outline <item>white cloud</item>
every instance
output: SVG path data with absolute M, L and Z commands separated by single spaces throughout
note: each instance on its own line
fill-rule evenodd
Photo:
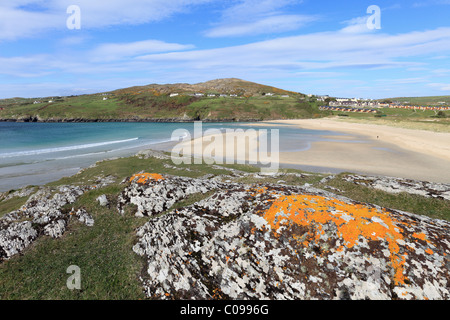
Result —
M 179 74 L 204 74 L 207 78 L 224 74 L 248 74 L 263 73 L 267 71 L 279 72 L 288 76 L 300 72 L 334 72 L 346 68 L 346 72 L 353 70 L 368 70 L 378 68 L 411 67 L 421 67 L 422 63 L 415 61 L 413 57 L 450 52 L 450 28 L 440 28 L 433 30 L 392 35 L 377 33 L 346 33 L 342 31 L 314 33 L 251 43 L 243 45 L 201 50 L 192 50 L 193 46 L 186 44 L 167 43 L 162 41 L 150 40 L 126 43 L 109 43 L 101 44 L 89 51 L 70 52 L 65 55 L 61 53 L 26 57 L 0 58 L 0 74 L 23 76 L 41 75 L 46 73 L 63 74 L 91 74 L 140 73 L 145 72 L 166 77 Z
M 49 67 L 49 64 L 46 62 L 51 61 L 51 57 L 48 55 L 35 55 L 31 56 L 11 57 L 0 57 L 0 75 L 7 75 L 13 77 L 23 77 L 25 78 L 38 77 L 53 73 Z
M 423 77 L 422 78 L 418 77 L 419 78 L 411 78 L 391 79 L 377 79 L 376 82 L 384 84 L 396 85 L 399 84 L 414 84 L 423 83 L 427 81 L 427 79 Z
M 29 37 L 44 31 L 57 27 L 59 22 L 63 26 L 65 26 L 65 21 L 63 16 L 58 16 L 53 13 L 43 12 L 33 12 L 6 6 L 4 4 L 0 4 L 0 39 L 14 40 L 20 37 Z
M 240 23 L 220 26 L 212 29 L 206 32 L 205 35 L 209 37 L 221 37 L 238 36 L 255 35 L 273 33 L 278 33 L 295 30 L 299 28 L 307 23 L 316 20 L 313 17 L 301 15 L 278 15 L 262 18 L 259 20 L 246 23 Z
M 304 1 L 298 0 L 238 0 L 233 6 L 229 7 L 223 11 L 222 15 L 222 19 L 226 21 L 243 21 L 248 20 L 252 16 L 256 16 L 260 17 L 269 14 L 278 14 L 280 9 L 284 8 L 288 6 L 302 3 Z
M 450 92 L 450 83 L 429 83 L 428 86 L 436 89 L 442 91 L 446 91 Z
M 8 40 L 34 36 L 50 30 L 66 30 L 66 21 L 70 16 L 67 12 L 67 8 L 75 3 L 81 8 L 81 25 L 82 29 L 100 28 L 117 25 L 136 25 L 158 21 L 188 10 L 193 6 L 208 3 L 215 0 L 94 0 L 46 0 L 3 0 L 0 4 L 0 40 Z
M 185 45 L 154 40 L 147 40 L 143 41 L 140 41 L 128 43 L 110 43 L 102 44 L 95 49 L 91 54 L 94 61 L 112 61 L 146 54 L 159 52 L 180 51 L 194 48 L 194 45 Z
M 373 32 L 376 30 L 374 29 L 369 29 L 367 25 L 367 23 L 369 16 L 365 16 L 363 17 L 359 17 L 343 22 L 348 25 L 340 31 L 342 32 L 347 33 L 364 33 Z
M 450 28 L 441 28 L 433 30 L 392 35 L 377 33 L 348 33 L 339 31 L 315 33 L 290 37 L 286 37 L 237 46 L 205 50 L 195 50 L 179 53 L 170 53 L 146 55 L 138 58 L 143 61 L 153 61 L 183 64 L 188 64 L 197 68 L 208 68 L 220 66 L 247 68 L 252 67 L 267 68 L 271 67 L 282 68 L 288 68 L 294 71 L 301 69 L 324 69 L 338 67 L 372 68 L 378 67 L 413 66 L 420 65 L 415 62 L 404 61 L 404 58 L 439 52 L 450 51 Z
M 307 23 L 317 20 L 317 16 L 299 15 L 289 14 L 285 12 L 286 7 L 301 3 L 303 1 L 289 0 L 240 0 L 232 6 L 226 9 L 222 13 L 221 21 L 204 33 L 208 37 L 224 37 L 253 35 L 279 33 L 298 29 Z

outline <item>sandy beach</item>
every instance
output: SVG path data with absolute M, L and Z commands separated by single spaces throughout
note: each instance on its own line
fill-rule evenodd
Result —
M 263 126 L 273 126 L 274 128 L 282 126 L 294 126 L 305 129 L 335 131 L 346 135 L 326 136 L 322 138 L 333 138 L 333 141 L 321 141 L 313 142 L 311 148 L 305 151 L 279 152 L 280 167 L 289 167 L 326 173 L 347 172 L 396 177 L 442 183 L 450 183 L 450 133 L 438 133 L 429 131 L 398 128 L 384 125 L 350 123 L 336 119 L 321 119 L 272 121 L 250 124 L 254 127 Z M 191 142 L 197 151 L 208 146 L 199 137 Z M 221 157 L 220 150 L 215 156 Z M 284 139 L 281 135 L 280 140 Z

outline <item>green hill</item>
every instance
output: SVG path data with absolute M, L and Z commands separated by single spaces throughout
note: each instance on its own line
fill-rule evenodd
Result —
M 191 121 L 195 120 L 214 121 L 236 121 L 305 118 L 318 117 L 328 114 L 319 110 L 318 106 L 314 101 L 310 101 L 302 94 L 238 79 L 230 79 L 219 79 L 197 84 L 153 84 L 145 86 L 125 88 L 108 92 L 86 95 L 63 97 L 52 97 L 28 99 L 24 98 L 16 98 L 0 100 L 0 121 Z
M 383 100 L 389 100 L 402 103 L 403 104 L 418 105 L 437 106 L 442 105 L 446 105 L 446 106 L 450 105 L 450 96 L 427 96 L 425 97 L 400 97 L 385 99 L 380 99 Z

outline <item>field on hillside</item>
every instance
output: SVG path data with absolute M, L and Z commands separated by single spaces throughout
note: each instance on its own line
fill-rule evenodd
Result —
M 0 118 L 4 120 L 15 119 L 30 121 L 30 118 L 41 121 L 70 119 L 95 120 L 143 120 L 148 119 L 187 120 L 260 120 L 306 118 L 319 117 L 330 114 L 328 112 L 318 111 L 318 103 L 301 101 L 296 97 L 285 98 L 281 97 L 196 97 L 185 95 L 171 97 L 167 94 L 141 93 L 123 93 L 105 96 L 100 94 L 68 97 L 54 99 L 52 103 L 47 97 L 35 105 L 35 99 L 20 99 L 3 101 L 3 110 L 0 110 Z
M 404 128 L 427 130 L 438 132 L 450 132 L 450 111 L 443 111 L 441 113 L 430 110 L 420 111 L 422 110 L 415 110 L 382 108 L 378 110 L 377 114 L 358 113 L 334 111 L 332 112 L 333 116 L 338 116 L 349 121 L 363 123 L 381 124 Z
M 388 99 L 393 101 L 397 101 L 403 104 L 418 105 L 428 105 L 432 106 L 437 105 L 442 105 L 441 101 L 442 102 L 444 102 L 444 105 L 450 105 L 450 96 L 430 96 L 426 97 L 400 97 Z

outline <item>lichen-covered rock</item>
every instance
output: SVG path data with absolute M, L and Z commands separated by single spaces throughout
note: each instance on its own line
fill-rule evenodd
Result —
M 177 202 L 193 194 L 202 193 L 206 193 L 212 190 L 223 187 L 222 183 L 211 180 L 205 180 L 182 177 L 173 177 L 168 180 L 160 175 L 146 173 L 142 173 L 134 176 L 129 179 L 130 185 L 126 187 L 119 197 L 118 202 L 118 209 L 121 214 L 124 214 L 124 207 L 129 204 L 133 204 L 137 206 L 136 216 L 142 217 L 156 215 L 172 207 Z
M 66 230 L 70 218 L 70 214 L 61 210 L 65 205 L 74 203 L 79 197 L 87 191 L 97 187 L 93 186 L 61 186 L 55 189 L 47 188 L 40 188 L 36 193 L 31 196 L 23 207 L 7 214 L 0 219 L 0 261 L 11 258 L 12 256 L 21 252 L 42 234 L 55 238 L 61 237 Z M 83 210 L 79 210 L 76 215 L 79 220 L 89 226 L 92 226 L 94 222 L 91 216 Z
M 374 188 L 376 189 L 395 194 L 403 192 L 416 195 L 419 195 L 430 198 L 439 198 L 450 201 L 450 184 L 434 183 L 400 178 L 367 176 L 357 175 L 348 175 L 343 178 L 346 182 L 351 182 L 356 184 Z
M 107 195 L 103 195 L 99 196 L 96 200 L 98 202 L 100 206 L 105 207 L 109 205 L 109 202 L 106 196 Z
M 16 197 L 19 198 L 29 196 L 36 191 L 36 187 L 26 187 L 19 190 L 12 192 L 10 192 L 0 193 L 0 201 L 6 201 Z
M 32 226 L 31 221 L 24 221 L 22 222 L 16 222 L 10 223 L 7 227 L 0 230 L 0 260 L 8 259 L 14 255 L 19 253 L 33 242 L 37 238 L 38 234 L 36 230 Z
M 66 221 L 63 219 L 59 219 L 54 221 L 53 221 L 45 225 L 43 229 L 44 230 L 44 234 L 53 238 L 57 238 L 61 237 L 64 233 L 66 229 Z
M 133 250 L 147 260 L 142 278 L 144 290 L 148 297 L 160 299 L 406 299 L 450 299 L 450 223 L 360 203 L 316 189 L 269 185 L 257 187 L 229 185 L 202 201 L 151 220 L 137 231 L 138 240 Z M 186 194 L 186 189 L 204 181 L 167 178 L 142 185 L 132 185 L 128 192 L 134 195 L 127 200 L 138 204 L 138 212 L 150 213 L 163 206 L 164 199 L 173 199 L 172 194 Z
M 87 226 L 91 227 L 93 226 L 95 222 L 91 215 L 84 209 L 79 209 L 75 214 L 79 221 L 83 223 Z

